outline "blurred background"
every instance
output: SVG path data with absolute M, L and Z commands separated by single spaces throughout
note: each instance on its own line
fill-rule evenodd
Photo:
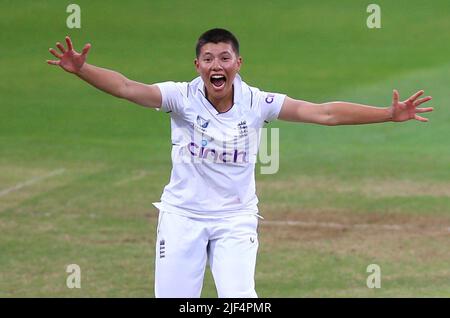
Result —
M 244 62 L 241 72 L 244 81 L 265 91 L 285 93 L 292 97 L 315 102 L 342 100 L 377 106 L 390 106 L 393 88 L 398 89 L 403 100 L 421 88 L 433 98 L 434 113 L 426 114 L 430 121 L 335 127 L 276 122 L 269 125 L 280 129 L 280 169 L 275 175 L 261 175 L 257 169 L 257 187 L 263 219 L 259 225 L 260 247 L 256 271 L 256 286 L 259 297 L 450 297 L 450 110 L 448 104 L 450 73 L 450 1 L 376 1 L 381 9 L 381 29 L 367 28 L 369 1 L 212 1 L 76 1 L 81 9 L 81 29 L 69 29 L 66 24 L 68 1 L 1 1 L 0 13 L 0 267 L 0 297 L 153 297 L 154 251 L 157 212 L 151 203 L 158 201 L 170 175 L 170 116 L 134 105 L 96 90 L 72 75 L 45 63 L 53 57 L 47 50 L 70 34 L 77 51 L 90 41 L 89 63 L 119 71 L 129 78 L 142 82 L 189 81 L 197 76 L 193 65 L 195 43 L 200 34 L 213 27 L 228 28 L 239 38 Z M 66 268 L 71 263 L 81 267 L 81 289 L 68 289 Z M 369 264 L 378 264 L 381 270 L 381 288 L 369 289 L 366 284 Z M 217 297 L 213 281 L 207 269 L 203 297 Z

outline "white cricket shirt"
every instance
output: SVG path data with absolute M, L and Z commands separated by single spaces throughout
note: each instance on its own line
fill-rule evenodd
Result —
M 165 82 L 156 84 L 161 89 L 162 99 L 161 109 L 171 115 L 172 161 L 173 165 L 169 184 L 164 188 L 160 204 L 154 204 L 161 210 L 174 213 L 199 217 L 218 217 L 241 214 L 258 214 L 254 172 L 260 137 L 260 130 L 265 124 L 277 118 L 286 95 L 264 92 L 249 86 L 237 74 L 233 82 L 234 90 L 234 103 L 231 109 L 220 114 L 205 97 L 204 84 L 200 76 L 189 82 Z

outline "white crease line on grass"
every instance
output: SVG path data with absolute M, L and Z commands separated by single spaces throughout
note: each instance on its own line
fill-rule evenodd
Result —
M 354 228 L 361 229 L 378 229 L 396 231 L 400 231 L 409 229 L 421 231 L 421 229 L 410 226 L 399 225 L 395 224 L 344 224 L 328 222 L 314 222 L 292 221 L 262 221 L 261 224 L 270 225 L 290 226 L 313 227 L 317 227 L 339 229 L 350 229 Z M 446 232 L 450 232 L 450 226 L 445 229 Z
M 65 172 L 65 169 L 60 169 L 53 171 L 46 175 L 37 177 L 34 178 L 20 183 L 18 184 L 13 187 L 0 191 L 0 197 L 4 196 L 10 193 L 21 189 L 39 182 L 45 179 L 59 175 Z
M 140 171 L 138 175 L 134 176 L 129 178 L 123 179 L 113 184 L 116 186 L 119 186 L 127 183 L 141 179 L 148 175 L 148 172 L 144 171 Z

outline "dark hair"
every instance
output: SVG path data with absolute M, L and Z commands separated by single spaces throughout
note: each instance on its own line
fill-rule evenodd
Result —
M 209 30 L 202 34 L 199 38 L 197 42 L 196 49 L 196 55 L 198 59 L 201 49 L 205 44 L 210 43 L 214 43 L 216 44 L 222 42 L 231 44 L 232 47 L 236 54 L 239 55 L 239 43 L 236 37 L 232 33 L 227 30 L 219 28 L 216 28 Z

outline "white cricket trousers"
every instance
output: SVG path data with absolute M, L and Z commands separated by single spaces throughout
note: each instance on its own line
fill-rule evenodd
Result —
M 254 277 L 258 244 L 257 229 L 258 219 L 257 215 L 244 215 L 215 219 L 193 218 L 160 211 L 157 231 L 155 273 L 155 297 L 160 298 L 199 298 L 201 293 L 206 264 L 208 260 L 214 280 L 219 298 L 256 298 Z

